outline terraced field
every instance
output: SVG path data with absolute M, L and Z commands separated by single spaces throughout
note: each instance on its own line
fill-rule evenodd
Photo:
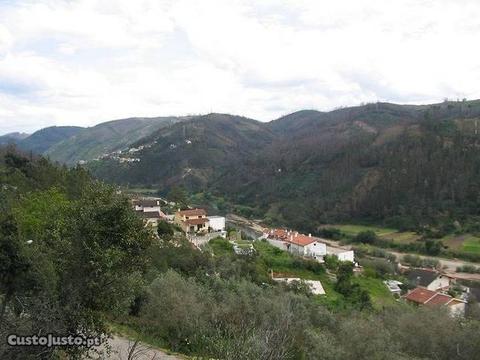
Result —
M 414 232 L 400 232 L 394 229 L 377 226 L 362 225 L 340 224 L 340 225 L 336 224 L 327 226 L 337 228 L 345 234 L 349 236 L 354 236 L 363 231 L 374 231 L 379 238 L 392 240 L 397 243 L 406 244 L 414 242 L 422 237 Z M 450 234 L 439 240 L 451 250 L 461 251 L 467 253 L 480 254 L 480 237 L 472 234 L 462 234 L 458 235 L 454 234 Z
M 348 225 L 341 224 L 343 225 L 329 225 L 329 227 L 337 228 L 347 235 L 354 236 L 363 231 L 373 231 L 378 236 L 385 239 L 390 239 L 400 243 L 409 243 L 415 241 L 421 237 L 413 232 L 400 232 L 395 229 L 376 226 L 362 225 L 354 225 L 346 224 Z

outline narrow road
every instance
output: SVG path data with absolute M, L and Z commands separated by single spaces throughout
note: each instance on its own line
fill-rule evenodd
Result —
M 143 343 L 133 341 L 119 336 L 115 336 L 108 342 L 111 349 L 110 354 L 106 355 L 105 354 L 99 355 L 98 359 L 107 360 L 183 360 L 187 358 L 167 354 L 163 351 Z M 107 348 L 103 345 L 98 348 L 99 351 L 105 351 Z

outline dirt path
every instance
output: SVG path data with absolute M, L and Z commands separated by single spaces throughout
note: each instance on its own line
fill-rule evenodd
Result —
M 115 336 L 109 340 L 109 344 L 111 347 L 111 353 L 108 355 L 101 355 L 96 359 L 109 360 L 183 360 L 187 358 L 167 354 L 163 351 L 142 343 L 135 344 L 135 342 L 131 340 L 119 336 Z M 105 351 L 105 346 L 100 346 L 99 351 Z

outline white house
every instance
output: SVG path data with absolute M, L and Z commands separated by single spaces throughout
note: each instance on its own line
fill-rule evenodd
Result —
M 433 291 L 449 289 L 452 279 L 445 275 L 438 273 L 437 271 L 424 269 L 410 269 L 406 274 L 409 281 L 412 285 L 421 287 Z
M 325 244 L 321 242 L 319 238 L 313 237 L 310 233 L 308 236 L 297 232 L 280 229 L 272 229 L 264 232 L 263 237 L 272 245 L 283 250 L 285 250 L 300 256 L 311 257 L 323 262 L 323 258 L 327 253 Z
M 208 216 L 209 223 L 209 227 L 210 227 L 212 231 L 224 231 L 225 229 L 225 217 L 219 216 Z
M 132 201 L 134 207 L 136 211 L 151 212 L 156 211 L 160 212 L 161 211 L 160 200 L 156 199 L 136 199 Z
M 262 238 L 266 239 L 269 244 L 278 248 L 282 250 L 287 251 L 289 250 L 288 246 L 287 237 L 288 232 L 286 230 L 280 229 L 270 229 L 272 230 L 265 229 Z
M 288 242 L 287 246 L 292 253 L 299 255 L 313 258 L 319 260 L 323 260 L 323 258 L 327 253 L 325 244 L 320 242 L 318 238 L 310 236 L 312 234 L 306 235 L 300 234 L 297 232 L 290 234 L 287 240 Z

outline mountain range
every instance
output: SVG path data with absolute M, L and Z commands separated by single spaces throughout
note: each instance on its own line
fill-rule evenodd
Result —
M 305 229 L 322 223 L 350 218 L 369 219 L 382 219 L 397 227 L 406 227 L 447 219 L 457 220 L 480 215 L 480 146 L 478 128 L 480 100 L 423 105 L 399 105 L 387 103 L 376 103 L 324 112 L 303 110 L 266 123 L 243 117 L 224 114 L 212 114 L 186 117 L 134 118 L 108 122 L 89 128 L 47 128 L 17 142 L 21 148 L 37 139 L 35 149 L 54 160 L 72 165 L 80 161 L 98 178 L 126 186 L 154 188 L 164 192 L 180 184 L 197 195 L 201 201 L 212 202 L 219 206 L 230 204 L 238 211 L 250 216 L 266 216 L 268 220 Z

